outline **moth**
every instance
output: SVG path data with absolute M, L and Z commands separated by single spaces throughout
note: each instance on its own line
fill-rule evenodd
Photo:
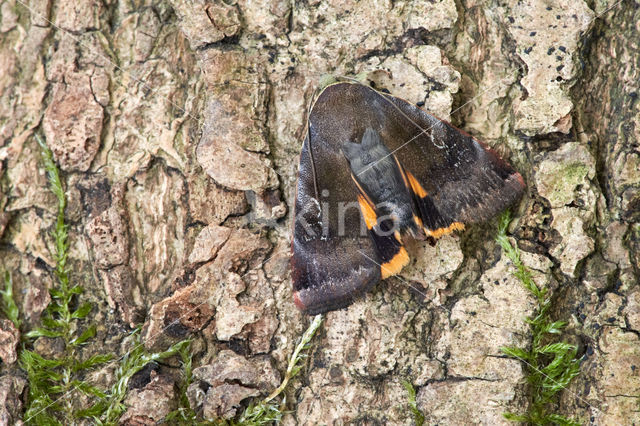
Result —
M 522 176 L 485 144 L 408 102 L 359 83 L 341 82 L 327 86 L 318 96 L 309 111 L 307 132 L 301 151 L 295 208 L 291 264 L 294 302 L 303 312 L 312 315 L 346 307 L 382 279 L 398 274 L 410 259 L 405 246 L 406 238 L 436 240 L 446 234 L 464 229 L 465 225 L 488 220 L 521 197 L 525 187 Z

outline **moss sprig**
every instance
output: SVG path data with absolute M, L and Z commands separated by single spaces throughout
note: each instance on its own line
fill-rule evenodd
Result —
M 408 393 L 408 405 L 411 412 L 413 416 L 416 426 L 423 426 L 425 419 L 424 414 L 420 410 L 417 405 L 416 395 L 416 391 L 414 387 L 411 382 L 405 380 L 401 383 Z
M 124 402 L 129 386 L 130 381 L 133 376 L 151 363 L 157 363 L 177 355 L 184 354 L 189 348 L 190 344 L 190 340 L 183 340 L 173 345 L 164 351 L 151 353 L 146 350 L 140 336 L 140 327 L 132 332 L 134 339 L 133 348 L 124 355 L 120 360 L 116 369 L 115 376 L 115 381 L 108 392 L 104 392 L 93 406 L 80 412 L 79 415 L 83 417 L 89 417 L 98 425 L 117 425 L 121 415 L 126 411 L 127 407 Z
M 182 346 L 179 350 L 178 354 L 181 360 L 181 370 L 182 380 L 179 389 L 179 394 L 178 408 L 169 413 L 165 419 L 165 423 L 169 424 L 192 425 L 199 424 L 196 413 L 191 407 L 187 395 L 187 389 L 193 383 L 192 366 L 193 362 L 192 361 L 191 344 L 190 343 Z
M 47 338 L 56 339 L 61 343 L 62 353 L 52 358 L 43 356 L 32 350 L 22 349 L 19 356 L 21 368 L 28 373 L 29 390 L 24 418 L 27 424 L 71 424 L 79 418 L 74 402 L 79 393 L 91 398 L 104 396 L 105 392 L 83 380 L 86 373 L 113 358 L 110 354 L 99 354 L 81 361 L 76 350 L 96 335 L 96 328 L 93 324 L 81 331 L 79 321 L 87 317 L 92 308 L 91 303 L 78 303 L 78 298 L 83 292 L 82 286 L 71 284 L 67 264 L 69 249 L 68 226 L 65 222 L 66 197 L 59 171 L 53 159 L 52 153 L 42 138 L 36 135 L 36 139 L 41 148 L 41 152 L 51 191 L 57 199 L 57 208 L 56 223 L 52 233 L 54 244 L 52 256 L 55 261 L 54 274 L 56 278 L 56 285 L 49 290 L 51 301 L 42 314 L 41 325 L 26 333 L 27 339 Z
M 511 220 L 510 214 L 507 210 L 501 217 L 496 240 L 516 268 L 514 275 L 520 282 L 536 299 L 537 304 L 533 315 L 525 320 L 532 332 L 532 345 L 525 349 L 514 346 L 502 347 L 501 351 L 508 356 L 519 360 L 525 364 L 530 400 L 527 412 L 521 414 L 505 413 L 504 417 L 513 421 L 525 422 L 536 425 L 581 425 L 574 420 L 551 412 L 558 393 L 569 385 L 570 381 L 580 373 L 580 361 L 577 357 L 577 346 L 564 342 L 549 343 L 550 337 L 559 335 L 567 324 L 562 321 L 553 321 L 550 316 L 551 299 L 547 288 L 541 288 L 536 285 L 529 269 L 522 263 L 518 247 L 511 244 L 507 236 L 507 229 Z
M 323 315 L 316 315 L 296 346 L 289 360 L 285 376 L 279 386 L 263 400 L 248 406 L 238 419 L 237 424 L 248 426 L 258 426 L 275 423 L 279 422 L 284 414 L 284 408 L 286 404 L 286 398 L 282 398 L 279 404 L 275 401 L 285 390 L 290 380 L 297 376 L 302 368 L 302 361 L 308 357 L 306 352 L 310 347 L 310 342 L 322 323 Z
M 256 426 L 278 424 L 285 413 L 286 400 L 284 396 L 279 402 L 275 400 L 286 390 L 290 381 L 299 374 L 302 368 L 302 362 L 308 356 L 306 352 L 310 346 L 310 342 L 322 323 L 322 315 L 317 315 L 303 334 L 290 357 L 284 377 L 279 386 L 263 400 L 251 402 L 243 412 L 236 418 L 231 420 L 217 419 L 210 421 L 197 419 L 197 414 L 190 406 L 186 394 L 186 390 L 192 382 L 192 363 L 191 354 L 187 347 L 183 347 L 179 353 L 182 360 L 182 367 L 183 383 L 180 387 L 180 406 L 165 418 L 166 424 L 195 425 Z
M 218 424 L 254 426 L 277 423 L 283 418 L 286 398 L 280 398 L 291 380 L 300 372 L 310 342 L 322 323 L 322 315 L 315 317 L 295 348 L 291 356 L 282 382 L 270 395 L 263 400 L 250 404 L 238 418 L 233 420 L 198 421 L 186 395 L 187 389 L 192 382 L 192 357 L 190 349 L 190 340 L 184 340 L 173 345 L 167 350 L 155 353 L 146 351 L 140 339 L 140 328 L 133 331 L 134 339 L 133 348 L 119 360 L 115 372 L 115 380 L 110 389 L 104 390 L 92 385 L 84 380 L 86 375 L 114 358 L 111 354 L 96 354 L 84 360 L 79 359 L 78 348 L 88 343 L 96 334 L 96 328 L 93 324 L 82 331 L 79 321 L 87 318 L 93 308 L 90 303 L 80 303 L 79 299 L 84 290 L 82 286 L 71 282 L 67 263 L 69 249 L 68 226 L 65 222 L 66 197 L 61 177 L 50 150 L 40 136 L 35 136 L 40 147 L 50 189 L 57 199 L 57 213 L 55 226 L 52 232 L 56 285 L 50 290 L 51 300 L 41 317 L 41 325 L 26 333 L 27 341 L 19 354 L 20 366 L 27 374 L 29 389 L 24 416 L 25 423 L 54 425 L 75 424 L 88 420 L 99 425 L 116 425 L 127 408 L 124 402 L 131 378 L 150 363 L 161 361 L 174 356 L 181 357 L 183 379 L 179 391 L 179 408 L 168 415 L 164 422 L 168 424 Z M 20 327 L 19 310 L 13 298 L 13 288 L 10 274 L 4 273 L 5 286 L 0 289 L 0 309 L 16 326 Z M 26 348 L 30 341 L 41 338 L 56 339 L 62 349 L 60 355 L 48 357 Z M 79 394 L 87 395 L 90 408 L 80 409 L 74 402 Z

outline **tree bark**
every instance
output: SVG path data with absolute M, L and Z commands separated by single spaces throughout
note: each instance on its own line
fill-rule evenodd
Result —
M 2 0 L 0 12 L 0 269 L 11 271 L 25 331 L 37 326 L 53 283 L 52 230 L 57 204 L 48 187 L 34 133 L 43 134 L 63 175 L 68 201 L 71 276 L 94 306 L 89 321 L 99 324 L 97 337 L 81 354 L 126 353 L 125 333 L 140 324 L 146 349 L 158 350 L 191 336 L 197 384 L 212 391 L 204 401 L 193 392 L 189 397 L 200 415 L 230 417 L 239 409 L 213 400 L 221 394 L 243 404 L 276 388 L 297 340 L 310 321 L 293 304 L 288 264 L 298 159 L 309 105 L 324 74 L 352 77 L 362 72 L 398 95 L 453 123 L 492 146 L 525 177 L 528 192 L 517 206 L 510 230 L 538 284 L 552 291 L 552 317 L 569 323 L 564 338 L 580 346 L 581 373 L 562 394 L 556 411 L 587 424 L 638 424 L 640 336 L 640 108 L 640 5 L 636 2 L 564 0 L 558 2 L 489 0 L 294 2 L 282 0 L 184 1 Z M 402 380 L 413 383 L 428 424 L 510 424 L 501 414 L 526 411 L 529 398 L 524 365 L 501 354 L 501 346 L 531 344 L 530 328 L 522 319 L 534 312 L 534 300 L 511 274 L 513 266 L 495 243 L 495 221 L 440 240 L 435 247 L 419 244 L 411 248 L 415 262 L 347 309 L 328 314 L 300 376 L 287 391 L 287 424 L 371 423 L 413 424 Z M 171 406 L 178 398 L 170 383 L 179 378 L 177 365 L 165 365 L 132 391 L 126 421 L 158 422 L 162 412 L 143 404 L 146 383 L 163 383 L 157 397 Z M 20 370 L 5 359 L 1 366 L 0 415 L 19 417 Z

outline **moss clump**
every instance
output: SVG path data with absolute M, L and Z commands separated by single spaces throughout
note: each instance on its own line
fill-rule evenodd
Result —
M 183 381 L 179 391 L 179 408 L 168 415 L 164 422 L 168 424 L 235 424 L 251 426 L 278 423 L 283 416 L 286 399 L 280 397 L 290 382 L 300 371 L 310 342 L 322 323 L 322 315 L 315 317 L 299 342 L 290 358 L 283 382 L 265 399 L 251 404 L 236 420 L 199 421 L 186 396 L 186 390 L 192 382 L 192 363 L 189 339 L 179 342 L 162 352 L 148 353 L 140 339 L 139 328 L 133 331 L 134 340 L 132 349 L 119 359 L 115 372 L 115 380 L 110 389 L 103 390 L 85 381 L 87 374 L 113 359 L 112 354 L 98 354 L 81 361 L 78 349 L 89 342 L 96 334 L 96 327 L 91 325 L 83 329 L 82 324 L 92 310 L 91 304 L 79 302 L 84 289 L 70 280 L 67 263 L 69 247 L 68 236 L 68 226 L 65 222 L 66 199 L 63 184 L 51 152 L 42 139 L 36 136 L 40 147 L 51 190 L 57 198 L 58 206 L 57 220 L 52 234 L 55 244 L 53 256 L 56 263 L 54 270 L 57 286 L 50 290 L 51 302 L 42 314 L 42 325 L 26 333 L 27 342 L 20 352 L 20 366 L 27 374 L 29 389 L 24 416 L 25 423 L 54 425 L 73 424 L 89 421 L 101 425 L 116 425 L 127 408 L 124 402 L 131 378 L 150 363 L 157 362 L 176 356 L 181 357 Z M 13 288 L 10 273 L 4 274 L 4 286 L 0 290 L 0 311 L 19 328 L 21 324 L 19 309 L 13 298 Z M 31 339 L 58 339 L 62 352 L 49 358 L 26 348 Z M 77 401 L 82 394 L 90 408 L 79 408 Z
M 509 212 L 505 212 L 501 218 L 498 233 L 496 240 L 502 248 L 504 253 L 513 263 L 516 269 L 514 274 L 525 288 L 536 298 L 537 306 L 533 315 L 525 320 L 531 327 L 533 340 L 530 348 L 524 349 L 513 346 L 501 348 L 502 352 L 511 357 L 519 360 L 525 365 L 530 397 L 528 412 L 521 414 L 505 413 L 504 417 L 510 420 L 539 425 L 557 424 L 562 425 L 581 425 L 576 421 L 551 412 L 552 406 L 556 401 L 557 393 L 566 388 L 572 379 L 580 373 L 580 361 L 577 357 L 577 346 L 563 342 L 550 343 L 551 337 L 559 335 L 567 323 L 560 321 L 552 321 L 549 312 L 551 305 L 550 297 L 547 289 L 538 287 L 535 283 L 530 272 L 521 261 L 519 249 L 511 244 L 506 234 L 507 229 L 511 219 Z
M 105 396 L 104 392 L 84 380 L 85 375 L 112 358 L 112 354 L 97 354 L 85 360 L 79 358 L 78 349 L 96 335 L 96 325 L 90 325 L 82 331 L 81 322 L 86 319 L 93 307 L 88 303 L 79 303 L 79 297 L 84 291 L 81 285 L 71 283 L 67 264 L 69 247 L 68 236 L 68 227 L 65 222 L 66 197 L 58 169 L 53 160 L 52 153 L 40 137 L 35 137 L 41 148 L 44 164 L 48 177 L 50 189 L 56 197 L 58 203 L 56 224 L 52 232 L 54 247 L 53 257 L 56 262 L 54 272 L 57 285 L 49 290 L 51 301 L 42 314 L 41 325 L 25 334 L 28 339 L 57 339 L 63 348 L 62 353 L 50 358 L 43 356 L 32 350 L 23 349 L 20 353 L 20 366 L 27 374 L 29 389 L 24 417 L 26 424 L 73 424 L 82 416 L 78 411 L 74 401 L 81 395 L 91 398 Z

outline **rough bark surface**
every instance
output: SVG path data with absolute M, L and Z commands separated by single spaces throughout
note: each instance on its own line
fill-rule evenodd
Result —
M 528 192 L 516 208 L 511 231 L 537 281 L 553 291 L 553 317 L 569 322 L 567 338 L 580 345 L 581 374 L 563 394 L 557 410 L 586 424 L 640 424 L 640 31 L 640 2 L 632 0 L 489 0 L 384 1 L 112 0 L 1 0 L 0 9 L 0 269 L 11 271 L 26 330 L 35 325 L 48 302 L 53 261 L 49 231 L 55 222 L 56 199 L 49 193 L 34 133 L 43 133 L 63 174 L 69 202 L 72 278 L 85 286 L 85 296 L 96 305 L 91 319 L 98 324 L 98 345 L 86 347 L 86 354 L 109 352 L 121 355 L 125 332 L 144 322 L 143 339 L 149 349 L 160 350 L 185 337 L 193 336 L 195 383 L 187 395 L 202 416 L 228 418 L 252 398 L 273 390 L 307 321 L 292 302 L 288 263 L 298 158 L 309 104 L 324 74 L 353 76 L 365 72 L 396 94 L 452 122 L 495 148 L 524 175 Z M 534 301 L 511 274 L 512 266 L 494 241 L 495 223 L 444 238 L 435 246 L 415 244 L 415 263 L 346 310 L 330 313 L 313 344 L 308 364 L 289 391 L 286 424 L 413 424 L 402 380 L 413 382 L 428 424 L 508 424 L 501 413 L 526 411 L 527 391 L 522 363 L 501 355 L 501 345 L 528 346 L 531 336 L 523 318 L 533 312 Z M 177 404 L 171 367 L 152 372 L 145 385 L 130 392 L 124 422 L 152 425 Z M 0 422 L 19 419 L 25 383 L 14 361 L 19 332 L 6 323 L 0 365 Z

